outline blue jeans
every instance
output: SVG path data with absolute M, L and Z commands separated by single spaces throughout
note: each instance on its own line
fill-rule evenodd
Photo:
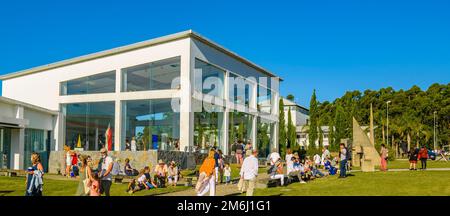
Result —
M 225 176 L 226 182 L 226 183 L 230 183 L 231 177 L 229 176 Z
M 340 175 L 341 177 L 345 177 L 346 175 L 346 168 L 347 160 L 341 160 L 340 163 L 340 167 L 339 165 L 340 171 Z

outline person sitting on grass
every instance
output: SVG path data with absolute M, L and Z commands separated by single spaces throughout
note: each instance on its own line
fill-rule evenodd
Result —
M 281 159 L 278 159 L 274 164 L 276 168 L 271 170 L 270 177 L 272 179 L 280 179 L 281 185 L 282 187 L 284 184 L 283 166 Z
M 167 165 L 165 164 L 163 160 L 160 159 L 158 162 L 158 164 L 155 168 L 154 173 L 155 171 L 154 181 L 157 183 L 158 187 L 162 188 L 165 187 L 165 184 L 168 171 Z
M 325 171 L 326 169 L 329 173 L 329 175 L 335 175 L 337 172 L 337 168 L 333 166 L 332 165 L 331 161 L 328 159 L 327 158 L 324 162 Z
M 169 166 L 168 169 L 168 181 L 169 185 L 175 186 L 177 185 L 178 177 L 179 173 L 178 168 L 175 162 L 176 161 L 171 161 Z
M 124 171 L 124 173 L 128 176 L 136 176 L 140 173 L 137 170 L 132 168 L 130 164 L 130 161 L 127 157 L 125 160 Z
M 291 157 L 291 159 L 292 163 L 290 163 L 291 165 L 288 164 L 288 166 L 293 166 L 287 170 L 290 170 L 288 174 L 289 181 L 292 182 L 295 177 L 297 177 L 300 183 L 307 183 L 303 180 L 304 176 L 304 169 L 302 164 L 300 163 L 298 155 Z

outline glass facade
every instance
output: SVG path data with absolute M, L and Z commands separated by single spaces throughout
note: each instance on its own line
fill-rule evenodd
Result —
M 108 147 L 105 145 L 106 141 L 108 127 L 112 132 L 112 146 L 114 146 L 115 102 L 111 101 L 111 102 L 80 103 L 68 104 L 62 105 L 62 109 L 65 123 L 65 145 L 68 145 L 71 149 L 78 148 L 82 148 L 85 150 L 99 150 L 103 147 Z
M 275 122 L 270 121 L 260 117 L 258 117 L 257 122 L 257 148 L 259 151 L 259 156 L 260 158 L 264 158 L 268 156 L 271 152 L 271 148 L 273 148 L 275 124 Z
M 125 92 L 139 91 L 154 90 L 161 90 L 168 89 L 177 88 L 177 86 L 172 86 L 172 81 L 180 76 L 180 57 L 171 58 L 162 60 L 122 69 L 122 91 Z
M 167 150 L 177 150 L 179 145 L 180 129 L 180 116 L 179 112 L 173 112 L 171 104 L 173 99 L 154 99 L 150 100 L 144 100 L 122 101 L 122 117 L 123 115 L 122 128 L 123 132 L 121 150 L 125 150 L 125 144 L 127 140 L 131 143 L 133 139 L 136 141 L 137 150 L 143 151 L 152 149 Z
M 197 100 L 193 100 L 196 106 L 202 106 L 202 112 L 194 112 L 194 148 L 198 150 L 202 150 L 204 151 L 212 147 L 215 147 L 219 149 L 224 150 L 224 143 L 223 136 L 224 130 L 223 126 L 224 122 L 224 115 L 223 108 L 219 106 L 203 102 Z
M 231 152 L 231 145 L 239 141 L 246 143 L 249 141 L 253 143 L 253 140 L 251 140 L 253 135 L 253 120 L 254 116 L 250 114 L 236 111 L 229 112 L 229 127 L 228 131 L 229 143 L 229 155 Z
M 11 151 L 10 153 L 11 147 L 11 129 L 7 128 L 0 128 L 0 168 L 3 169 L 9 169 L 10 167 L 10 157 Z
M 43 130 L 34 129 L 26 128 L 25 130 L 24 145 L 25 143 L 24 156 L 24 168 L 30 167 L 32 165 L 30 160 L 32 151 L 33 152 L 37 152 L 40 156 L 41 162 L 44 168 L 44 171 L 48 171 L 49 146 L 49 137 L 47 131 Z
M 60 95 L 74 95 L 87 94 L 108 93 L 115 93 L 115 82 L 116 80 L 115 71 L 110 72 L 102 73 L 67 81 L 61 83 Z
M 233 103 L 241 105 L 245 105 L 246 107 L 250 107 L 252 101 L 254 96 L 253 90 L 255 85 L 254 83 L 247 80 L 239 76 L 232 73 L 229 73 L 228 79 L 229 87 L 228 92 L 229 90 L 229 101 L 233 102 Z
M 258 91 L 257 89 L 258 94 L 257 101 L 257 105 L 258 111 L 266 113 L 270 113 L 272 112 L 273 96 L 272 91 L 269 89 L 262 86 L 258 85 Z
M 195 59 L 194 83 L 194 88 L 195 90 L 204 94 L 220 98 L 220 99 L 224 99 L 224 83 L 225 71 L 219 68 L 207 63 L 197 59 Z

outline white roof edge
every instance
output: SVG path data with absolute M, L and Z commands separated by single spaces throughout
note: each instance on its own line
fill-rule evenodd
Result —
M 22 106 L 33 110 L 42 112 L 53 115 L 58 115 L 59 112 L 54 110 L 51 110 L 41 107 L 31 104 L 16 100 L 2 96 L 0 96 L 0 102 L 8 103 L 9 104 Z
M 66 66 L 83 62 L 99 58 L 105 57 L 122 53 L 142 48 L 156 45 L 190 37 L 194 38 L 227 54 L 243 63 L 248 65 L 253 68 L 273 77 L 278 77 L 282 82 L 282 79 L 274 74 L 250 61 L 225 48 L 210 40 L 191 30 L 189 30 L 180 32 L 156 38 L 119 47 L 107 50 L 85 55 L 68 59 L 45 65 L 35 67 L 19 71 L 6 74 L 0 76 L 0 80 L 6 80 L 39 72 Z

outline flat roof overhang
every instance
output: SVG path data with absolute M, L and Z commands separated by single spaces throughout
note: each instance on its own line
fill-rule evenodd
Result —
M 40 66 L 29 69 L 24 70 L 11 73 L 0 76 L 0 80 L 6 80 L 18 77 L 40 72 L 57 68 L 92 60 L 109 56 L 131 51 L 147 47 L 165 43 L 190 37 L 198 40 L 222 52 L 247 65 L 271 77 L 277 77 L 280 81 L 284 81 L 282 78 L 275 75 L 269 71 L 254 63 L 246 59 L 227 49 L 191 30 L 185 31 L 169 35 L 153 39 L 124 46 L 115 48 L 108 50 L 86 55 L 65 60 L 50 64 Z

